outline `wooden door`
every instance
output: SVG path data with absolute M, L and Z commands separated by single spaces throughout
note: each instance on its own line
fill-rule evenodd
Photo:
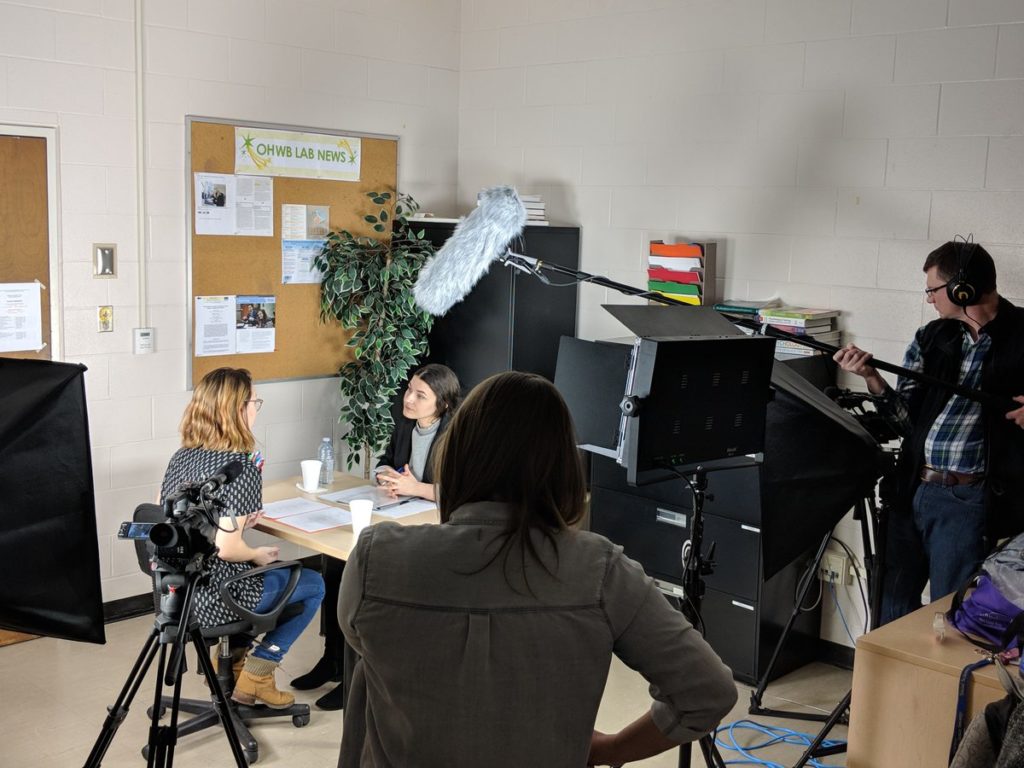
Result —
M 31 282 L 37 280 L 49 288 L 50 278 L 48 228 L 47 160 L 46 139 L 41 137 L 0 135 L 0 282 Z M 21 358 L 51 359 L 50 290 L 42 290 L 41 295 L 42 339 L 46 344 L 41 351 L 9 352 L 3 356 Z

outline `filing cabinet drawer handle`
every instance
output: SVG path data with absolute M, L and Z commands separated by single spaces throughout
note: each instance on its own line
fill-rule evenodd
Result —
M 685 514 L 662 508 L 656 508 L 656 521 L 683 528 L 687 528 L 687 515 Z
M 735 606 L 750 611 L 755 611 L 754 606 L 747 604 L 734 600 L 730 602 Z

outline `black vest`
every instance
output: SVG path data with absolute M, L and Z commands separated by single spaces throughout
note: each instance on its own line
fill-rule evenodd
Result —
M 1005 418 L 1006 410 L 983 405 L 982 412 L 986 444 L 986 496 L 990 533 L 996 537 L 1011 535 L 1024 529 L 1024 430 Z M 997 314 L 983 329 L 991 338 L 991 346 L 982 364 L 980 390 L 1004 397 L 1009 402 L 1015 396 L 1024 394 L 1024 310 L 1000 298 Z M 929 431 L 951 396 L 951 391 L 923 385 L 914 389 L 907 402 L 913 431 L 904 441 L 899 467 L 898 499 L 900 511 L 908 513 L 924 460 L 924 445 Z M 947 382 L 956 383 L 962 361 L 962 326 L 959 320 L 940 319 L 933 321 L 918 331 L 917 338 L 923 358 L 923 372 Z

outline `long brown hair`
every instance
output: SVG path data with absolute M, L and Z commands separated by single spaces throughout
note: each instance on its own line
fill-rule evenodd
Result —
M 250 452 L 255 448 L 255 438 L 244 416 L 246 405 L 252 394 L 252 378 L 249 370 L 224 367 L 212 371 L 205 375 L 195 388 L 192 399 L 186 408 L 180 426 L 183 447 L 225 451 Z
M 541 562 L 530 533 L 537 529 L 553 542 L 555 533 L 577 523 L 584 515 L 585 485 L 571 417 L 562 396 L 549 381 L 532 373 L 510 372 L 494 375 L 474 388 L 455 414 L 437 449 L 435 476 L 440 489 L 440 516 L 442 523 L 449 521 L 454 510 L 466 504 L 479 501 L 497 501 L 509 504 L 513 508 L 502 549 L 507 557 L 516 544 L 525 560 L 527 552 Z

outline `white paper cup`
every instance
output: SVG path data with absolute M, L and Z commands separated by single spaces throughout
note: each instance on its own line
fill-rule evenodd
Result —
M 364 528 L 370 525 L 373 506 L 373 500 L 369 499 L 353 499 L 349 504 L 352 520 L 353 531 L 356 538 L 357 539 Z
M 307 492 L 314 492 L 318 490 L 321 466 L 321 461 L 317 460 L 304 460 L 300 462 L 302 477 L 302 488 Z

